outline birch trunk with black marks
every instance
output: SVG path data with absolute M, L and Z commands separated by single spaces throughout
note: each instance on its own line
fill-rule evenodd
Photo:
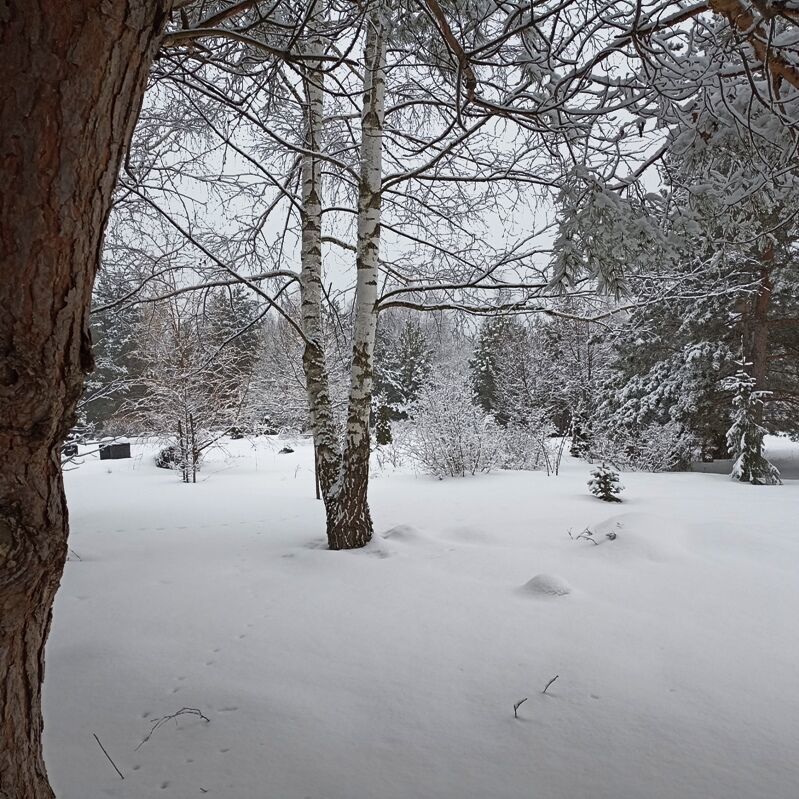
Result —
M 361 124 L 361 138 L 356 265 L 357 269 L 350 390 L 342 462 L 333 500 L 327 507 L 328 517 L 327 533 L 330 549 L 351 549 L 365 546 L 372 538 L 372 522 L 367 499 L 370 448 L 369 429 L 373 380 L 373 363 L 377 314 L 376 308 L 381 221 L 382 154 L 385 98 L 386 23 L 383 3 L 375 2 L 367 16 L 364 55 L 364 85 Z
M 326 506 L 330 503 L 341 462 L 339 436 L 332 405 L 329 376 L 326 362 L 322 314 L 322 159 L 315 154 L 321 153 L 324 129 L 324 74 L 321 61 L 308 61 L 305 68 L 304 83 L 306 102 L 306 120 L 305 151 L 302 159 L 301 222 L 301 271 L 300 275 L 302 326 L 306 339 L 303 355 L 303 362 L 310 419 L 315 447 L 315 464 L 318 483 Z M 307 55 L 324 56 L 324 41 L 321 36 L 311 36 L 307 48 Z M 321 11 L 308 21 L 310 31 L 318 30 L 325 12 Z
M 43 757 L 41 695 L 45 649 L 53 602 L 66 559 L 68 525 L 59 454 L 60 445 L 71 425 L 85 375 L 93 366 L 88 328 L 89 303 L 117 173 L 133 129 L 151 64 L 172 0 L 6 0 L 0 3 L 0 71 L 4 83 L 0 114 L 0 451 L 3 460 L 0 469 L 0 799 L 52 799 Z

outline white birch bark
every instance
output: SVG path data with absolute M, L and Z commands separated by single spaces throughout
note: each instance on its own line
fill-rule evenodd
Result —
M 361 124 L 361 139 L 356 262 L 357 269 L 350 392 L 343 458 L 333 514 L 329 512 L 328 529 L 329 546 L 334 549 L 355 548 L 368 544 L 372 534 L 372 523 L 367 501 L 369 469 L 369 427 L 373 380 L 373 361 L 377 316 L 376 309 L 381 220 L 382 155 L 385 99 L 386 23 L 384 2 L 375 2 L 367 15 L 364 56 L 364 85 Z
M 321 61 L 307 61 L 304 83 L 306 101 L 306 132 L 304 145 L 306 152 L 302 158 L 301 221 L 301 272 L 300 276 L 302 327 L 307 340 L 303 354 L 303 362 L 310 419 L 316 454 L 316 468 L 323 499 L 327 505 L 339 471 L 341 459 L 338 431 L 333 411 L 325 353 L 322 317 L 322 160 L 313 154 L 321 152 L 324 132 L 324 74 Z M 320 35 L 311 35 L 306 50 L 309 55 L 324 55 L 324 38 Z M 309 31 L 318 31 L 326 13 L 319 2 L 319 10 L 308 22 Z

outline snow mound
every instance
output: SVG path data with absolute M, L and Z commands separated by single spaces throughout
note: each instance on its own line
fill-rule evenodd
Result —
M 421 537 L 418 530 L 410 525 L 400 524 L 382 533 L 382 538 L 394 541 L 410 542 L 418 540 Z
M 395 551 L 389 543 L 378 537 L 373 537 L 371 541 L 361 550 L 365 553 L 382 559 L 388 558 L 395 554 Z
M 572 590 L 570 585 L 559 576 L 541 573 L 535 576 L 520 589 L 526 593 L 546 597 L 553 596 L 564 596 L 570 594 Z
M 669 561 L 682 556 L 686 553 L 685 540 L 688 534 L 681 525 L 667 518 L 651 514 L 634 512 L 614 515 L 588 528 L 582 538 L 588 543 L 592 542 L 609 553 L 612 552 L 622 556 L 636 557 L 659 562 Z

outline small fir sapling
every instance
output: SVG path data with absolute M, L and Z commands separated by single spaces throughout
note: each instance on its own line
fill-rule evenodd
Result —
M 590 493 L 604 501 L 613 502 L 622 502 L 618 496 L 625 487 L 620 483 L 620 475 L 612 469 L 608 467 L 603 463 L 592 470 L 588 485 Z
M 728 385 L 736 392 L 733 401 L 734 410 L 732 424 L 727 433 L 727 444 L 735 459 L 733 465 L 731 475 L 732 479 L 757 485 L 770 485 L 781 484 L 780 474 L 777 468 L 767 460 L 763 454 L 763 441 L 766 430 L 759 423 L 764 392 L 755 390 L 755 379 L 745 371 L 746 364 L 739 362 L 740 368 L 734 377 L 730 379 Z

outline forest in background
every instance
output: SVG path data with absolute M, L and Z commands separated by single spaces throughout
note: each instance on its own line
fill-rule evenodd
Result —
M 119 184 L 93 304 L 92 327 L 97 365 L 80 406 L 80 427 L 104 433 L 159 436 L 187 477 L 218 437 L 290 430 L 313 434 L 333 543 L 337 518 L 353 511 L 361 521 L 342 533 L 345 546 L 370 538 L 366 494 L 370 448 L 393 460 L 405 454 L 432 474 L 459 474 L 492 468 L 551 468 L 551 437 L 572 436 L 571 452 L 626 467 L 659 470 L 687 469 L 692 460 L 746 456 L 734 471 L 744 481 L 773 482 L 762 448 L 763 432 L 796 435 L 799 395 L 796 131 L 790 120 L 795 88 L 790 70 L 797 20 L 781 3 L 748 28 L 734 9 L 653 2 L 616 40 L 606 34 L 634 13 L 628 4 L 540 4 L 532 11 L 483 3 L 383 3 L 362 12 L 343 4 L 305 4 L 191 4 L 159 58 Z M 447 464 L 454 445 L 473 454 Z M 755 43 L 768 33 L 765 55 Z M 218 32 L 204 41 L 211 19 Z
M 76 418 L 172 439 L 185 480 L 218 434 L 280 423 L 278 410 L 310 432 L 329 549 L 361 549 L 374 535 L 368 492 L 373 447 L 390 435 L 432 473 L 472 471 L 474 458 L 448 463 L 452 440 L 490 449 L 491 465 L 548 464 L 548 433 L 570 431 L 578 451 L 653 468 L 676 468 L 694 456 L 732 455 L 732 476 L 743 483 L 774 484 L 781 479 L 763 449 L 765 431 L 796 434 L 796 248 L 799 123 L 799 5 L 793 0 L 367 0 L 358 4 L 341 0 L 12 0 L 0 10 L 0 70 L 6 78 L 0 108 L 0 246 L 3 256 L 0 331 L 0 663 L 0 796 L 52 798 L 42 751 L 41 685 L 53 604 L 67 559 L 69 529 L 60 454 Z M 391 360 L 412 342 L 429 354 L 396 369 Z M 301 370 L 306 412 L 289 401 Z

